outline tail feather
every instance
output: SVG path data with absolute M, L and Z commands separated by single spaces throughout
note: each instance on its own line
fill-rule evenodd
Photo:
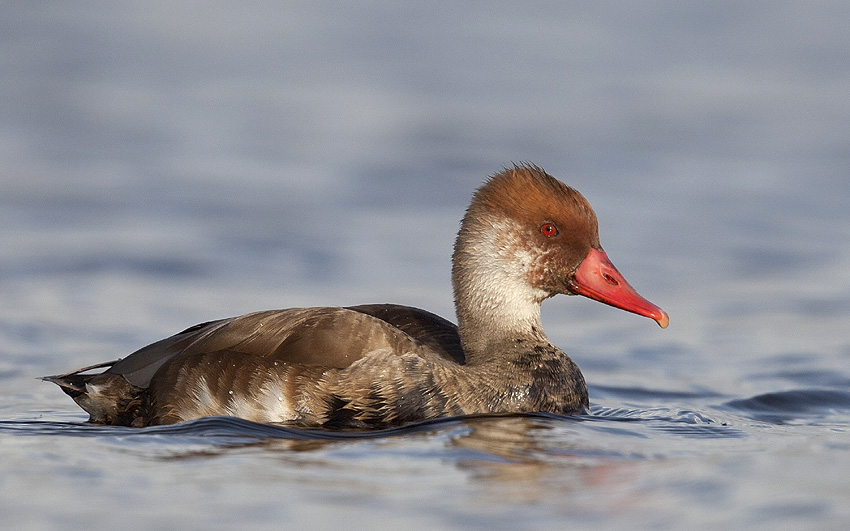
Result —
M 70 396 L 74 397 L 80 393 L 85 392 L 85 382 L 95 375 L 82 375 L 81 373 L 100 368 L 111 367 L 121 359 L 108 362 L 104 362 L 86 367 L 67 373 L 60 375 L 47 376 L 41 377 L 41 380 L 51 382 L 57 384 Z
M 130 383 L 121 375 L 105 372 L 93 374 L 81 374 L 90 370 L 113 366 L 117 360 L 83 368 L 66 374 L 42 377 L 42 379 L 56 384 L 90 415 L 89 423 L 120 425 L 144 425 L 145 390 Z

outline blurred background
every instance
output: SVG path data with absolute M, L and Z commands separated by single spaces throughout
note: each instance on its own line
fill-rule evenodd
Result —
M 850 89 L 850 6 L 842 2 L 522 2 L 432 2 L 420 4 L 380 2 L 286 2 L 12 3 L 0 8 L 0 375 L 5 418 L 86 418 L 59 390 L 33 379 L 120 356 L 198 322 L 269 308 L 390 302 L 420 306 L 454 320 L 449 273 L 452 242 L 472 191 L 490 175 L 515 162 L 530 161 L 584 193 L 598 213 L 602 244 L 633 287 L 671 314 L 670 329 L 584 299 L 559 297 L 543 304 L 546 333 L 582 366 L 597 406 L 667 405 L 671 393 L 706 393 L 688 406 L 704 412 L 727 399 L 812 388 L 844 390 L 850 383 Z M 656 390 L 643 401 L 605 390 L 619 386 Z M 841 394 L 836 423 L 846 432 L 850 399 Z M 821 477 L 832 467 L 824 462 L 809 468 Z

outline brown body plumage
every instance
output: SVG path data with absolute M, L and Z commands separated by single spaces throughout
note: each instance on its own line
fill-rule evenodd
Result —
M 173 423 L 206 416 L 229 415 L 261 422 L 290 422 L 305 426 L 348 428 L 385 427 L 433 418 L 480 413 L 530 412 L 577 413 L 588 407 L 585 379 L 573 361 L 544 336 L 539 311 L 541 300 L 559 293 L 580 294 L 650 317 L 666 327 L 667 315 L 635 293 L 608 261 L 598 242 L 596 218 L 585 198 L 533 165 L 515 166 L 493 177 L 476 192 L 458 233 L 453 260 L 453 282 L 459 327 L 425 310 L 385 303 L 344 308 L 328 307 L 267 311 L 201 324 L 143 348 L 124 359 L 46 379 L 60 385 L 97 423 L 140 426 Z M 96 367 L 109 367 L 102 374 L 81 374 Z

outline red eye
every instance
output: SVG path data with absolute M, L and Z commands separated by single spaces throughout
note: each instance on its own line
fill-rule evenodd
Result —
M 547 237 L 552 237 L 557 236 L 559 232 L 556 226 L 552 223 L 544 223 L 540 228 L 540 233 Z

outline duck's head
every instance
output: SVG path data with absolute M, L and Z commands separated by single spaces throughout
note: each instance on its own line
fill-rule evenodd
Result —
M 517 165 L 496 174 L 477 190 L 462 223 L 455 248 L 453 278 L 456 298 L 459 303 L 465 298 L 481 306 L 504 304 L 518 315 L 525 304 L 538 305 L 542 300 L 557 294 L 582 295 L 606 304 L 653 319 L 663 328 L 670 322 L 666 312 L 637 293 L 609 260 L 599 241 L 597 218 L 589 203 L 580 193 L 533 165 Z

